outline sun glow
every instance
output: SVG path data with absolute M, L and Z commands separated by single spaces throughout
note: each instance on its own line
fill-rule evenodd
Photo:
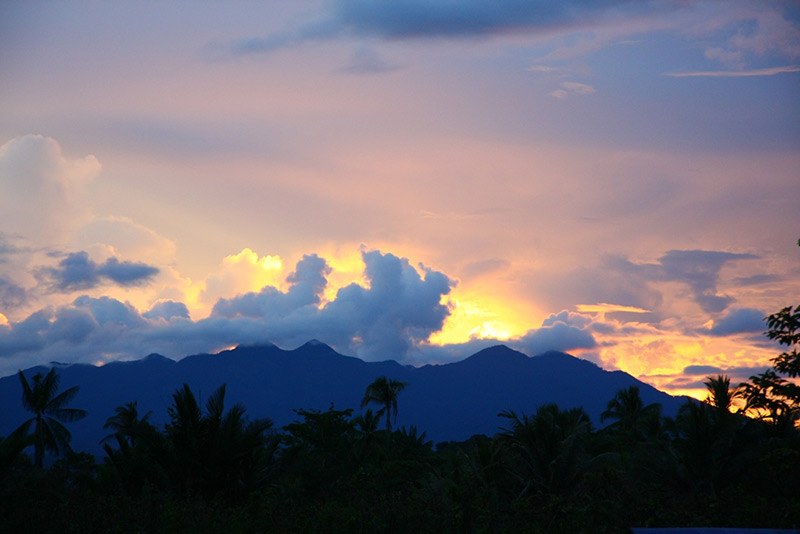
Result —
M 488 338 L 504 340 L 524 334 L 529 328 L 524 320 L 518 318 L 520 314 L 509 304 L 498 301 L 488 301 L 484 298 L 472 300 L 470 295 L 463 296 L 453 295 L 448 299 L 451 306 L 451 313 L 440 332 L 433 334 L 430 339 L 430 343 L 440 345 L 463 343 L 472 338 Z

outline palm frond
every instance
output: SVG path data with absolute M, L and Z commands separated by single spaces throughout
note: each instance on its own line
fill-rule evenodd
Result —
M 67 408 L 58 408 L 60 409 L 50 410 L 47 412 L 53 417 L 62 421 L 67 422 L 72 422 L 77 421 L 86 417 L 87 413 L 86 411 L 81 409 Z
M 79 386 L 73 386 L 58 395 L 48 402 L 46 404 L 46 411 L 49 413 L 53 413 L 54 410 L 57 410 L 71 401 L 77 394 L 80 388 Z

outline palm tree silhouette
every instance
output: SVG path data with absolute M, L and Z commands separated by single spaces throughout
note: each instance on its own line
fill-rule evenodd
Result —
M 207 400 L 205 414 L 187 383 L 173 394 L 173 404 L 167 408 L 170 420 L 165 429 L 175 459 L 173 467 L 178 487 L 189 494 L 198 491 L 210 495 L 231 494 L 254 483 L 257 476 L 257 466 L 262 449 L 268 439 L 266 435 L 274 423 L 267 418 L 251 420 L 245 416 L 246 408 L 241 404 L 236 404 L 225 412 L 225 402 L 226 384 L 221 385 Z
M 517 497 L 518 501 L 533 489 L 546 492 L 567 491 L 591 464 L 591 458 L 587 458 L 584 449 L 584 440 L 591 432 L 591 422 L 587 413 L 581 408 L 562 410 L 552 403 L 547 403 L 538 408 L 535 415 L 518 414 L 512 410 L 503 411 L 498 415 L 510 420 L 510 428 L 501 428 L 500 439 L 511 447 L 518 455 L 518 465 L 512 467 L 512 474 L 525 486 Z
M 731 413 L 735 399 L 742 397 L 742 391 L 737 387 L 731 388 L 730 378 L 723 375 L 718 375 L 715 377 L 708 377 L 704 383 L 709 393 L 705 402 L 714 408 L 720 419 L 726 417 Z
M 364 397 L 361 402 L 361 409 L 365 408 L 370 403 L 376 403 L 383 406 L 376 413 L 377 417 L 381 417 L 385 412 L 386 416 L 386 427 L 387 431 L 391 432 L 392 424 L 392 413 L 396 423 L 397 411 L 397 398 L 399 394 L 408 384 L 394 379 L 390 379 L 385 376 L 379 377 L 366 388 Z
M 116 415 L 108 418 L 103 428 L 107 430 L 113 430 L 113 433 L 108 435 L 101 440 L 101 444 L 117 436 L 127 440 L 132 447 L 136 445 L 137 438 L 141 432 L 142 426 L 147 423 L 152 411 L 147 412 L 144 416 L 140 418 L 137 407 L 137 402 L 135 401 L 115 408 Z
M 35 450 L 35 464 L 37 468 L 42 468 L 45 451 L 61 454 L 72 450 L 69 444 L 72 434 L 58 421 L 71 422 L 79 420 L 86 416 L 86 410 L 63 407 L 75 397 L 79 390 L 79 386 L 74 386 L 57 395 L 59 378 L 53 367 L 47 374 L 37 373 L 33 378 L 33 384 L 29 383 L 22 371 L 17 372 L 23 389 L 22 400 L 24 408 L 35 414 L 32 418 L 26 421 L 13 433 L 27 436 L 31 426 L 34 426 L 32 436 L 27 437 L 33 442 Z
M 638 436 L 642 434 L 642 428 L 651 428 L 660 416 L 662 406 L 658 403 L 653 403 L 645 406 L 638 386 L 631 386 L 617 392 L 615 396 L 608 402 L 606 410 L 601 413 L 601 422 L 610 419 L 617 419 L 611 426 L 615 426 L 624 433 L 633 436 Z

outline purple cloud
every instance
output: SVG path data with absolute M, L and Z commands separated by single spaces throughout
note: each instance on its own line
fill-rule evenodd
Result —
M 90 289 L 109 281 L 120 286 L 136 286 L 147 282 L 159 273 L 159 269 L 144 263 L 127 261 L 121 262 L 116 258 L 112 257 L 99 264 L 90 259 L 87 252 L 82 251 L 75 253 L 69 253 L 67 257 L 60 261 L 57 267 L 43 267 L 38 270 L 38 276 L 46 280 L 52 290 L 59 292 L 66 292 Z

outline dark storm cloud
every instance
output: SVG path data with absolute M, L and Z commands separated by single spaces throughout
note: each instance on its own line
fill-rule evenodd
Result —
M 38 270 L 38 275 L 46 280 L 53 291 L 64 292 L 90 289 L 109 281 L 120 286 L 133 286 L 142 284 L 147 282 L 159 273 L 159 269 L 144 263 L 127 261 L 121 262 L 113 256 L 100 265 L 89 258 L 88 253 L 83 251 L 75 253 L 71 253 L 59 262 L 57 267 L 43 267 Z

